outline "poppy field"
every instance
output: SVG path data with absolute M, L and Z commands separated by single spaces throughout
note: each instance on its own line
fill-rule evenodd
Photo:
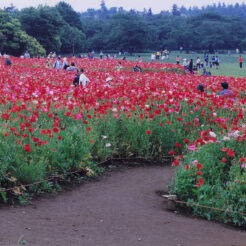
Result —
M 122 66 L 119 70 L 117 60 L 83 59 L 69 59 L 79 67 L 83 67 L 90 82 L 86 88 L 73 86 L 74 72 L 45 68 L 45 59 L 29 59 L 11 58 L 13 66 L 3 66 L 5 60 L 1 60 L 0 87 L 0 191 L 2 203 L 16 196 L 20 201 L 28 195 L 52 190 L 55 184 L 48 181 L 26 188 L 25 185 L 41 181 L 56 175 L 63 175 L 65 180 L 68 173 L 81 169 L 88 176 L 95 176 L 103 170 L 95 164 L 110 158 L 141 158 L 158 161 L 165 160 L 167 156 L 172 158 L 171 164 L 176 168 L 175 180 L 170 186 L 171 193 L 176 194 L 180 200 L 220 209 L 224 212 L 197 207 L 189 207 L 193 213 L 200 216 L 242 226 L 246 226 L 246 139 L 245 102 L 246 78 L 240 78 L 217 76 L 196 76 L 185 73 L 183 67 L 170 64 L 148 63 L 140 63 L 143 72 L 133 72 L 132 68 L 138 63 L 129 61 L 122 61 Z M 222 81 L 227 81 L 234 94 L 233 98 L 219 95 Z M 205 93 L 199 92 L 196 88 L 201 82 L 205 88 Z M 106 81 L 109 76 L 112 80 L 109 85 Z M 11 187 L 19 187 L 8 191 Z

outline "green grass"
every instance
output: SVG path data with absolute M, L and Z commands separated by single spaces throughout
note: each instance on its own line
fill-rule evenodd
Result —
M 221 76 L 246 77 L 246 55 L 242 55 L 244 60 L 243 66 L 242 70 L 239 66 L 239 62 L 238 61 L 239 55 L 237 54 L 232 54 L 229 56 L 226 54 L 218 54 L 219 59 L 220 61 L 220 65 L 218 70 L 214 67 L 210 69 L 210 68 L 206 69 L 212 73 L 212 75 Z M 167 63 L 171 63 L 175 64 L 177 55 L 179 55 L 180 56 L 181 66 L 184 58 L 188 60 L 192 58 L 195 65 L 197 57 L 200 57 L 201 61 L 205 63 L 203 57 L 204 55 L 201 53 L 197 53 L 187 54 L 183 52 L 181 55 L 178 51 L 174 51 L 170 53 L 169 58 L 164 60 L 156 61 L 154 62 Z M 134 55 L 130 56 L 131 55 L 126 56 L 127 60 L 136 61 L 138 61 L 138 56 L 140 55 L 141 56 L 143 61 L 146 62 L 150 62 L 150 59 L 151 53 L 135 53 Z M 199 69 L 198 74 L 202 74 L 202 69 Z M 209 55 L 209 59 L 211 60 L 212 56 L 213 55 Z M 124 56 L 118 56 L 118 58 L 122 58 Z

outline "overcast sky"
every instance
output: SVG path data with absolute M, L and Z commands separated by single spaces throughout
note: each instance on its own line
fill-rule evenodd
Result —
M 188 0 L 105 0 L 106 5 L 108 8 L 113 7 L 119 7 L 121 6 L 128 10 L 131 9 L 143 10 L 145 8 L 147 9 L 152 8 L 153 13 L 157 13 L 163 10 L 171 10 L 172 5 L 175 3 L 179 6 L 185 5 L 185 7 L 196 6 L 200 7 L 209 4 L 223 2 L 226 4 L 234 4 L 237 2 L 241 4 L 246 1 L 246 0 L 220 0 L 222 1 L 216 0 L 192 0 L 194 1 Z M 19 9 L 32 6 L 36 7 L 40 4 L 46 5 L 53 6 L 61 1 L 58 0 L 0 0 L 0 8 L 7 7 L 5 6 L 10 6 L 11 3 Z M 89 8 L 96 8 L 96 9 L 100 8 L 100 4 L 101 0 L 64 0 L 68 3 L 77 11 L 80 12 L 87 10 Z

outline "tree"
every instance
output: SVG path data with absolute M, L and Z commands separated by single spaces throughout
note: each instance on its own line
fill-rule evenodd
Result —
M 181 14 L 179 10 L 177 5 L 175 4 L 173 4 L 172 9 L 172 15 L 175 16 L 180 16 Z
M 21 20 L 22 27 L 28 34 L 36 38 L 48 52 L 54 51 L 59 52 L 62 44 L 61 43 L 60 34 L 61 30 L 64 26 L 66 24 L 63 20 L 59 12 L 54 8 L 46 6 L 39 6 L 37 9 L 33 8 L 27 8 L 20 11 L 19 16 L 20 22 Z
M 0 10 L 0 48 L 2 52 L 5 52 L 9 54 L 18 56 L 22 54 L 27 50 L 29 51 L 31 55 L 35 56 L 40 55 L 45 55 L 45 51 L 43 47 L 39 44 L 37 40 L 30 36 L 25 32 L 21 30 L 21 26 L 20 22 L 16 19 L 13 18 L 5 11 Z
M 60 2 L 54 7 L 57 9 L 64 21 L 68 23 L 71 27 L 75 27 L 79 30 L 83 32 L 83 28 L 81 20 L 79 14 L 75 11 L 73 9 L 70 5 L 65 2 Z
M 118 14 L 114 16 L 109 24 L 109 29 L 110 31 L 107 40 L 108 48 L 128 51 L 131 53 L 134 51 L 139 51 L 143 50 L 148 46 L 149 42 L 149 32 L 148 28 L 144 24 L 138 16 L 130 14 Z
M 103 12 L 107 12 L 107 8 L 104 0 L 102 0 L 100 5 L 101 7 L 101 11 Z
M 147 14 L 148 16 L 152 16 L 152 9 L 150 7 Z
M 108 11 L 104 0 L 102 0 L 100 6 L 101 6 L 100 11 L 101 18 L 104 19 L 108 18 Z
M 228 31 L 230 28 L 231 23 L 225 18 L 217 14 L 213 13 L 205 13 L 207 14 L 202 14 L 196 17 L 194 17 L 190 20 L 191 28 L 194 30 L 200 30 L 197 34 L 198 38 L 200 41 L 200 46 L 204 48 L 202 49 L 207 49 L 212 53 L 213 53 L 215 49 L 219 49 L 228 48 L 228 44 L 230 43 L 230 33 L 229 35 Z
M 9 7 L 5 7 L 4 10 L 9 13 L 11 13 L 15 11 L 16 9 L 16 8 L 12 3 Z
M 60 34 L 62 46 L 61 47 L 61 52 L 64 54 L 69 54 L 73 53 L 73 45 L 75 53 L 81 52 L 85 50 L 86 46 L 86 39 L 85 34 L 75 27 L 71 27 L 69 24 L 65 25 Z

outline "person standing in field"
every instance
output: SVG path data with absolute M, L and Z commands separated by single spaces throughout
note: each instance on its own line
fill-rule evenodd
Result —
M 242 56 L 240 54 L 239 59 L 239 64 L 240 68 L 242 68 L 243 60 Z
M 79 84 L 79 82 L 80 74 L 81 74 L 79 70 L 77 70 L 75 76 L 74 81 L 73 79 L 73 84 L 76 88 Z
M 61 57 L 59 55 L 54 64 L 54 68 L 57 69 L 61 69 L 62 67 Z
M 155 58 L 155 54 L 153 52 L 151 55 L 151 61 L 154 62 Z
M 187 67 L 187 59 L 185 57 L 183 60 L 183 65 L 186 69 Z
M 206 66 L 208 66 L 209 60 L 209 58 L 207 54 L 206 56 L 205 54 L 204 59 L 206 63 Z
M 198 56 L 196 62 L 197 68 L 200 68 L 201 62 L 200 58 Z
M 164 51 L 164 53 L 165 59 L 167 56 L 167 52 L 168 52 L 166 48 Z
M 64 56 L 63 61 L 62 67 L 65 71 L 66 69 L 67 68 L 69 67 L 67 60 L 66 56 L 65 58 Z
M 28 51 L 26 51 L 24 55 L 24 58 L 30 58 L 30 55 Z
M 215 56 L 212 57 L 212 63 L 214 67 L 215 64 Z
M 180 63 L 180 57 L 178 55 L 176 58 L 176 64 L 179 65 Z
M 189 66 L 188 64 L 188 69 L 192 75 L 193 73 L 194 75 L 193 66 L 193 59 L 190 59 Z
M 45 67 L 51 69 L 52 67 L 52 63 L 50 55 L 47 57 L 46 64 L 45 66 L 47 66 Z
M 79 85 L 83 85 L 83 87 L 86 87 L 87 85 L 90 81 L 86 76 L 84 73 L 84 69 L 82 67 L 80 70 L 79 83 Z
M 99 55 L 100 57 L 100 59 L 103 59 L 103 52 L 101 50 Z
M 158 50 L 156 53 L 156 60 L 159 60 L 160 56 L 160 52 Z
M 117 63 L 119 64 L 115 67 L 117 71 L 120 71 L 123 67 L 122 68 L 122 63 L 120 62 Z
M 171 53 L 167 50 L 166 58 L 169 59 L 169 54 Z
M 6 56 L 5 65 L 9 66 L 13 64 L 12 63 L 8 55 Z
M 215 58 L 215 63 L 217 71 L 219 68 L 219 59 L 217 55 Z

